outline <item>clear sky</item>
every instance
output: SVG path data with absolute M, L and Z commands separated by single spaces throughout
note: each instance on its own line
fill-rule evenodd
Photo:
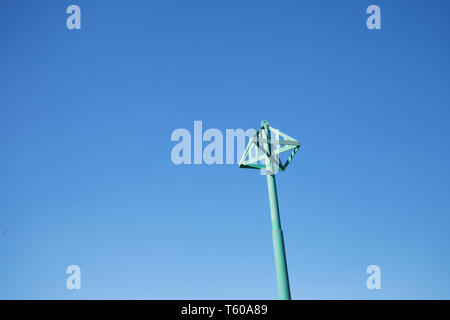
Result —
M 193 129 L 194 120 L 202 120 L 204 129 L 257 128 L 263 119 L 303 143 L 286 172 L 276 175 L 284 233 L 293 299 L 450 298 L 450 89 L 449 1 L 323 1 L 197 1 L 45 1 L 3 0 L 0 7 L 0 299 L 42 298 L 79 299 L 277 299 L 277 293 L 266 180 L 255 170 L 240 169 L 235 165 L 173 165 L 170 156 L 174 143 L 169 139 L 176 128 Z M 365 10 L 371 4 L 380 5 L 382 30 L 367 30 Z M 66 7 L 72 3 L 81 6 L 81 30 L 66 29 Z M 373 263 L 381 268 L 381 290 L 366 289 L 366 268 Z M 66 289 L 66 268 L 70 265 L 81 266 L 81 290 Z

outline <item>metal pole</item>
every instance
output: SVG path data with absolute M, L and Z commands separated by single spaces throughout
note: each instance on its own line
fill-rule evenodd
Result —
M 279 296 L 279 300 L 291 300 L 290 288 L 289 281 L 283 234 L 281 227 L 277 191 L 276 186 L 275 173 L 271 161 L 266 161 L 266 173 L 270 205 L 273 237 L 273 243 L 276 272 Z M 265 129 L 267 140 L 270 141 L 270 132 L 267 121 L 263 121 L 263 125 Z M 271 144 L 269 141 L 267 148 L 269 157 L 271 156 L 272 148 Z

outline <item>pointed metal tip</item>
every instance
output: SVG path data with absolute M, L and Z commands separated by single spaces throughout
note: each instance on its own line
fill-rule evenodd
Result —
M 269 123 L 267 122 L 269 121 L 264 120 L 261 122 L 261 126 L 263 126 Z

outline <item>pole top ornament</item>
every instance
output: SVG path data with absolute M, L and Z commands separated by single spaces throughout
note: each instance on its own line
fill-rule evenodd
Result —
M 300 147 L 300 142 L 280 131 L 269 126 L 268 121 L 262 120 L 260 128 L 250 140 L 239 163 L 239 168 L 266 169 L 268 173 L 273 174 L 272 172 L 285 171 L 297 151 Z M 280 154 L 289 151 L 290 153 L 286 160 L 283 163 L 280 158 Z

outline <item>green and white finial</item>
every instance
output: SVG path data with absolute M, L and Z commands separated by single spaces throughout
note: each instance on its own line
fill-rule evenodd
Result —
M 269 126 L 269 124 L 265 119 L 261 123 L 261 127 L 250 140 L 239 163 L 240 168 L 266 169 L 270 172 L 268 165 L 268 162 L 271 163 L 275 172 L 280 171 L 285 171 L 288 165 L 300 147 L 300 142 L 280 131 Z M 279 156 L 281 153 L 292 150 L 286 161 L 282 163 Z M 274 139 L 276 137 L 279 139 Z M 265 161 L 267 159 L 270 161 Z

